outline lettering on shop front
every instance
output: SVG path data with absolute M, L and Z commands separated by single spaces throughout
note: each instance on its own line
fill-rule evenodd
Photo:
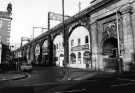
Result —
M 71 48 L 71 51 L 76 51 L 85 50 L 89 50 L 89 45 L 87 43 L 86 45 L 82 45 L 76 46 Z

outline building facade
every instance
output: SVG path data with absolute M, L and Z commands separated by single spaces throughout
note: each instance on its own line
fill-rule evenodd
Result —
M 9 3 L 7 7 L 7 11 L 0 11 L 0 30 L 1 42 L 6 45 L 9 45 L 10 43 L 10 36 L 11 26 L 11 22 L 12 18 L 11 17 L 12 5 Z
M 45 33 L 49 33 L 49 47 L 51 47 L 49 51 L 50 55 L 47 55 L 51 57 L 53 56 L 53 63 L 54 61 L 57 66 L 62 66 L 62 64 L 67 64 L 65 65 L 69 67 L 80 68 L 95 70 L 110 71 L 129 71 L 130 69 L 130 64 L 135 64 L 135 25 L 135 0 L 94 0 L 89 7 L 83 10 L 69 19 L 65 20 L 64 24 L 64 30 L 65 32 L 63 34 L 63 26 L 61 23 L 47 32 Z M 33 43 L 39 43 L 43 39 L 47 37 L 43 34 L 42 37 L 37 38 L 31 45 L 36 45 Z
M 88 29 L 86 29 L 86 28 L 82 26 L 79 26 L 75 28 L 72 32 L 69 37 L 69 66 L 79 68 L 89 68 L 89 65 L 93 65 L 90 63 L 92 63 L 91 61 L 91 57 L 90 53 L 91 53 L 90 41 L 90 37 Z
M 11 20 L 12 20 L 11 16 L 12 6 L 10 2 L 7 7 L 7 11 L 0 11 L 0 38 L 1 36 L 0 43 L 1 41 L 0 45 L 1 43 L 0 49 L 0 53 L 1 51 L 0 56 L 1 57 L 0 59 L 1 63 L 0 61 L 1 64 L 3 61 L 3 63 L 10 59 L 10 52 L 9 48 L 10 42 L 10 38 L 11 24 Z

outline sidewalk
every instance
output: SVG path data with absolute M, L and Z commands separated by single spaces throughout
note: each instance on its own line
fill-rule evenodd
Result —
M 0 81 L 2 81 L 15 80 L 23 79 L 29 76 L 27 75 L 29 74 L 25 73 L 19 72 L 9 71 L 11 72 L 1 73 L 0 74 Z
M 64 80 L 68 79 L 69 80 L 81 80 L 88 79 L 100 74 L 100 75 L 105 73 L 106 72 L 98 71 L 94 71 L 90 69 L 83 69 L 77 68 L 73 68 L 65 67 L 67 68 L 61 67 L 57 67 L 57 69 L 58 69 L 60 73 L 64 74 L 66 76 L 62 79 Z M 107 74 L 111 74 L 113 73 L 109 73 Z M 65 72 L 68 71 L 67 73 Z

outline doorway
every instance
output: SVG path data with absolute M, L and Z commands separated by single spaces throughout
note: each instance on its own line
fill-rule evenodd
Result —
M 118 54 L 117 56 L 118 48 L 117 39 L 112 37 L 107 39 L 103 42 L 103 48 L 102 46 L 103 52 L 102 51 L 103 55 L 103 59 L 104 65 L 104 69 L 108 71 L 115 71 L 115 73 L 118 69 L 118 65 L 119 67 L 117 60 L 117 58 Z

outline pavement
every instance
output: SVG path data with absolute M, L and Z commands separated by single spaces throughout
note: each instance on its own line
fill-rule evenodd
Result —
M 96 76 L 100 77 L 101 76 L 112 76 L 115 74 L 112 72 L 108 72 L 98 71 L 94 71 L 90 69 L 86 69 L 74 68 L 68 68 L 70 67 L 66 68 L 62 67 L 58 67 L 56 68 L 60 71 L 59 72 L 64 74 L 64 76 L 63 80 L 85 80 Z
M 50 67 L 55 69 L 52 70 L 57 70 L 56 72 L 60 73 L 59 76 L 59 80 L 57 81 L 61 81 L 65 80 L 63 81 L 72 80 L 85 80 L 96 76 L 100 77 L 100 76 L 104 77 L 102 76 L 111 76 L 114 74 L 110 72 L 106 73 L 101 71 L 93 71 L 89 69 L 85 69 L 73 68 L 65 67 L 67 68 L 61 67 Z M 32 75 L 31 73 L 21 72 L 9 71 L 11 72 L 1 73 L 0 74 L 0 81 L 12 80 L 16 80 L 23 79 L 27 78 L 27 77 Z M 36 71 L 38 73 L 42 72 L 40 71 L 45 71 L 46 69 L 46 67 L 33 67 L 33 72 Z M 106 74 L 108 75 L 103 75 Z
M 56 72 L 60 73 L 59 76 L 59 80 L 57 81 L 61 81 L 65 80 L 63 81 L 72 80 L 83 80 L 88 79 L 95 76 L 103 76 L 103 74 L 109 74 L 109 76 L 112 76 L 110 75 L 114 73 L 107 73 L 100 71 L 93 71 L 89 69 L 85 69 L 73 68 L 65 67 L 67 68 L 61 67 L 52 67 L 50 67 L 55 69 L 53 70 L 57 70 Z M 21 72 L 9 71 L 11 72 L 0 73 L 0 81 L 13 80 L 25 79 L 26 78 L 29 76 L 31 76 L 31 73 Z M 38 74 L 39 73 L 42 71 L 46 70 L 46 67 L 33 67 L 33 73 L 35 70 Z
M 12 93 L 10 92 L 17 93 L 57 93 L 55 91 L 75 90 L 87 89 L 86 90 L 90 91 L 85 93 L 90 93 L 91 89 L 95 90 L 98 88 L 106 86 L 112 86 L 117 89 L 120 85 L 120 87 L 122 90 L 124 85 L 124 89 L 126 87 L 130 85 L 127 85 L 125 87 L 125 84 L 132 84 L 131 87 L 135 85 L 135 74 L 130 73 L 126 73 L 120 74 L 108 72 L 94 71 L 89 70 L 91 69 L 83 69 L 73 68 L 55 67 L 33 67 L 33 69 L 30 73 L 26 73 L 22 72 L 21 73 L 11 72 L 0 74 L 0 81 L 10 80 L 12 81 L 0 83 L 0 88 L 1 86 L 0 93 Z M 64 93 L 72 93 L 70 92 L 63 92 Z M 83 93 L 81 92 L 75 92 L 78 93 Z M 58 92 L 58 93 L 62 93 L 62 92 Z M 68 71 L 68 75 L 67 73 Z M 114 79 L 113 77 L 114 75 Z M 26 78 L 27 77 L 29 78 Z
M 28 74 L 24 72 L 20 72 L 12 71 L 8 71 L 10 72 L 0 73 L 0 81 L 2 81 L 15 80 L 24 79 L 28 77 Z

